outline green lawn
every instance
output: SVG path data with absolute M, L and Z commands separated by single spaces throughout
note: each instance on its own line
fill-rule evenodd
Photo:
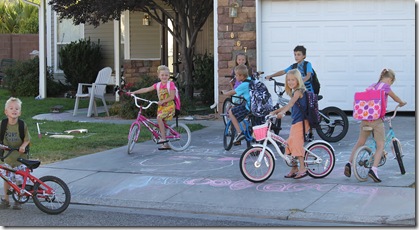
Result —
M 49 113 L 52 106 L 58 105 L 62 105 L 64 110 L 70 110 L 74 108 L 75 99 L 63 98 L 48 98 L 41 100 L 35 100 L 34 97 L 18 97 L 22 102 L 22 113 L 21 118 L 27 123 L 31 137 L 31 149 L 30 153 L 32 159 L 38 159 L 44 164 L 50 163 L 110 149 L 126 145 L 127 141 L 127 136 L 130 125 L 125 125 L 102 123 L 83 123 L 67 121 L 63 122 L 55 121 L 40 121 L 32 119 L 33 116 L 40 114 Z M 47 132 L 56 132 L 61 133 L 66 130 L 79 129 L 81 128 L 88 129 L 88 133 L 78 134 L 71 134 L 76 136 L 72 139 L 50 138 L 44 135 Z M 0 88 L 0 103 L 3 107 L 10 95 L 9 91 Z M 146 129 L 142 129 L 140 137 L 140 142 L 150 140 L 152 135 Z M 198 124 L 188 125 L 192 132 L 204 128 L 204 126 Z M 87 108 L 88 104 L 88 100 L 81 100 L 79 108 Z M 42 123 L 39 125 L 42 134 L 42 138 L 38 138 L 36 122 Z M 2 119 L 7 117 L 3 114 Z

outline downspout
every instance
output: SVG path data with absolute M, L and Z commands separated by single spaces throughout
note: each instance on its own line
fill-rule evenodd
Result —
M 45 57 L 46 59 L 45 50 L 45 9 L 46 5 L 45 0 L 40 0 L 38 5 L 37 3 L 26 0 L 23 1 L 26 3 L 35 6 L 38 8 L 38 16 L 39 30 L 38 34 L 39 40 L 39 95 L 37 98 L 41 99 L 46 98 L 46 68 Z
M 218 28 L 216 25 L 218 25 L 218 14 L 217 12 L 218 0 L 214 0 L 213 16 L 214 24 L 213 22 L 214 32 L 214 58 L 214 104 L 209 107 L 212 109 L 216 108 L 218 112 L 218 102 L 219 98 L 218 87 L 218 30 L 217 32 Z

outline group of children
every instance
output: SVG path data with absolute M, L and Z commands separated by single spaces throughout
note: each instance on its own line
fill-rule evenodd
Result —
M 287 94 L 291 99 L 287 105 L 271 112 L 270 115 L 276 115 L 279 120 L 290 110 L 292 119 L 289 137 L 287 140 L 288 145 L 285 150 L 286 154 L 290 154 L 294 157 L 298 159 L 299 165 L 295 163 L 288 174 L 283 177 L 288 178 L 300 179 L 308 175 L 307 170 L 304 165 L 304 126 L 309 127 L 309 123 L 304 116 L 305 111 L 301 110 L 298 105 L 305 105 L 307 102 L 305 91 L 308 90 L 314 92 L 310 78 L 314 73 L 311 63 L 306 61 L 306 69 L 304 69 L 304 64 L 306 56 L 306 48 L 303 46 L 296 46 L 294 50 L 294 58 L 297 64 L 297 68 L 293 68 L 294 64 L 284 69 L 267 76 L 266 79 L 268 79 L 286 74 L 285 81 L 285 90 Z M 358 140 L 352 150 L 349 160 L 344 169 L 344 175 L 350 178 L 351 174 L 352 162 L 355 152 L 360 146 L 364 145 L 372 131 L 374 134 L 374 138 L 377 144 L 373 166 L 367 175 L 375 182 L 381 182 L 378 176 L 377 167 L 384 149 L 385 135 L 384 124 L 382 119 L 371 121 L 362 121 L 360 125 L 360 131 Z M 247 58 L 243 53 L 236 56 L 236 66 L 233 72 L 235 75 L 235 80 L 243 83 L 232 85 L 232 90 L 227 91 L 223 89 L 222 94 L 229 96 L 234 95 L 239 96 L 243 96 L 246 101 L 250 100 L 249 89 L 249 85 L 245 79 L 249 79 L 250 74 L 246 74 L 249 69 L 244 63 L 248 63 Z M 403 101 L 391 90 L 391 86 L 395 81 L 395 74 L 393 70 L 389 69 L 384 69 L 381 73 L 378 82 L 384 83 L 385 98 L 386 102 L 389 95 L 401 107 L 407 103 Z M 237 135 L 234 140 L 234 142 L 242 140 L 244 136 L 240 129 L 239 124 L 249 112 L 249 103 L 242 105 L 233 107 L 229 112 L 230 118 L 236 130 Z M 371 131 L 363 129 L 365 125 L 373 128 Z M 375 83 L 369 87 L 373 88 L 378 84 Z M 312 130 L 307 129 L 306 134 Z
M 307 99 L 304 93 L 307 90 L 313 91 L 310 78 L 313 73 L 311 63 L 307 61 L 307 69 L 305 74 L 302 64 L 306 57 L 306 49 L 302 46 L 297 46 L 294 50 L 294 57 L 298 67 L 294 70 L 291 65 L 287 68 L 265 77 L 268 79 L 286 74 L 285 81 L 285 90 L 291 99 L 287 105 L 269 113 L 280 119 L 290 110 L 292 119 L 286 154 L 290 154 L 294 157 L 298 159 L 299 165 L 295 163 L 288 174 L 283 177 L 287 178 L 299 179 L 308 175 L 304 163 L 304 152 L 303 125 L 309 126 L 308 122 L 304 117 L 304 112 L 299 109 L 297 102 L 301 105 L 307 104 Z M 240 53 L 236 57 L 236 65 L 233 71 L 234 78 L 231 82 L 232 90 L 223 90 L 221 93 L 228 96 L 236 95 L 241 96 L 245 99 L 245 103 L 235 106 L 229 111 L 229 115 L 237 134 L 234 140 L 235 144 L 245 138 L 240 129 L 239 123 L 249 114 L 250 108 L 249 82 L 251 78 L 252 70 L 249 66 L 248 60 L 245 54 Z M 173 82 L 169 80 L 170 74 L 170 69 L 163 65 L 158 67 L 157 73 L 160 81 L 160 88 L 157 90 L 157 83 L 147 87 L 131 92 L 133 94 L 139 94 L 158 90 L 158 100 L 157 119 L 161 135 L 161 139 L 156 143 L 162 145 L 158 150 L 169 150 L 170 148 L 167 144 L 165 122 L 172 119 L 175 114 L 175 106 L 174 102 L 175 94 L 175 86 Z M 21 113 L 22 102 L 17 98 L 10 97 L 5 104 L 5 114 L 8 120 L 7 127 L 4 140 L 0 140 L 4 144 L 13 148 L 19 148 L 19 152 L 14 152 L 5 160 L 4 164 L 11 168 L 20 169 L 24 166 L 17 162 L 17 157 L 26 158 L 25 149 L 30 144 L 30 136 L 26 122 L 24 125 L 24 139 L 22 140 L 19 135 L 18 120 Z M 384 132 L 384 124 L 382 119 L 378 119 L 373 121 L 362 121 L 360 125 L 360 131 L 358 140 L 353 148 L 348 162 L 344 168 L 344 175 L 350 178 L 352 165 L 351 164 L 355 152 L 360 146 L 364 145 L 371 132 L 373 132 L 377 145 L 375 159 L 372 167 L 368 174 L 372 178 L 374 182 L 381 182 L 378 176 L 377 168 L 384 148 L 385 137 Z M 384 90 L 386 94 L 386 102 L 389 95 L 399 106 L 403 106 L 407 103 L 403 101 L 391 90 L 391 86 L 395 81 L 395 74 L 393 70 L 389 69 L 384 69 L 381 73 L 378 82 L 384 83 Z M 1 199 L 0 205 L 0 209 L 5 209 L 10 207 L 9 192 L 9 185 L 4 181 L 4 198 Z M 10 172 L 9 176 L 18 182 L 23 179 Z M 22 207 L 18 202 L 14 202 L 13 208 L 18 210 Z M 373 127 L 372 131 L 365 131 L 364 126 Z M 375 83 L 369 87 L 373 88 L 378 84 Z

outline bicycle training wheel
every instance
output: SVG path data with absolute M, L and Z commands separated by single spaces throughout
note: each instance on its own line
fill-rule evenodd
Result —
M 331 173 L 335 165 L 335 156 L 333 150 L 326 145 L 321 143 L 315 143 L 306 148 L 309 150 L 305 152 L 304 160 L 306 169 L 311 177 L 316 178 L 323 178 Z
M 131 128 L 129 132 L 128 138 L 127 151 L 128 154 L 131 154 L 134 147 L 136 143 L 136 139 L 139 137 L 140 133 L 140 128 L 138 124 L 134 124 Z
M 232 124 L 230 120 L 227 124 L 227 125 L 225 128 L 223 138 L 223 143 L 224 149 L 228 151 L 232 148 L 234 137 L 235 137 L 236 131 L 233 124 Z
M 226 98 L 224 101 L 223 105 L 222 110 L 224 125 L 228 125 L 227 124 L 230 120 L 228 114 L 228 112 L 233 105 L 231 99 L 232 98 Z
M 319 136 L 324 140 L 328 142 L 335 142 L 339 141 L 344 138 L 348 131 L 349 126 L 349 122 L 345 112 L 338 108 L 333 106 L 331 107 L 327 107 L 320 111 L 320 121 L 319 126 L 316 130 Z
M 404 165 L 402 160 L 403 154 L 401 144 L 400 142 L 397 138 L 393 138 L 392 141 L 392 149 L 394 154 L 395 154 L 402 176 L 403 175 L 406 173 Z
M 70 191 L 68 187 L 65 182 L 58 178 L 54 176 L 43 176 L 45 177 L 38 178 L 53 190 L 49 192 L 46 187 L 38 182 L 35 183 L 34 187 L 33 200 L 36 206 L 42 211 L 48 214 L 59 214 L 66 210 L 70 204 L 71 196 Z
M 172 150 L 177 151 L 182 151 L 189 147 L 189 146 L 191 142 L 191 133 L 190 129 L 186 125 L 182 123 L 178 123 L 178 124 L 175 123 L 170 126 L 177 133 L 172 132 L 171 130 L 167 129 L 167 136 L 171 135 L 172 136 L 177 136 L 180 138 L 168 138 L 169 141 L 168 144 Z
M 368 177 L 368 173 L 372 166 L 374 161 L 372 149 L 370 147 L 366 146 L 360 146 L 362 147 L 358 148 L 354 156 L 354 158 L 352 164 L 353 173 L 358 180 L 361 181 L 367 181 Z
M 265 180 L 269 179 L 273 172 L 275 167 L 275 162 L 272 153 L 265 149 L 265 153 L 262 153 L 262 147 L 252 147 L 245 150 L 242 155 L 240 161 L 240 169 L 243 176 L 248 180 L 252 182 L 256 182 L 256 183 L 265 181 Z M 264 154 L 261 162 L 257 162 L 258 158 L 260 154 Z

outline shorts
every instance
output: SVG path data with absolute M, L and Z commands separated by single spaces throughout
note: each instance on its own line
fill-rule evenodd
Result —
M 23 176 L 19 175 L 16 175 L 16 174 L 9 171 L 7 171 L 2 169 L 0 170 L 3 175 L 6 175 L 7 178 L 19 185 L 23 183 Z M 15 170 L 26 170 L 26 166 L 23 164 L 13 168 Z M 11 166 L 5 163 L 3 165 L 6 167 L 11 168 Z
M 375 141 L 385 141 L 385 132 L 384 123 L 382 119 L 376 119 L 378 120 L 370 121 L 362 121 L 360 125 L 360 137 L 362 137 L 366 139 L 371 135 L 371 132 L 373 132 Z M 363 128 L 365 127 L 371 127 L 372 129 L 372 131 L 364 130 Z
M 233 114 L 237 120 L 239 122 L 243 121 L 245 117 L 249 114 L 249 112 L 246 108 L 246 106 L 244 103 L 243 105 L 235 106 L 231 108 Z

